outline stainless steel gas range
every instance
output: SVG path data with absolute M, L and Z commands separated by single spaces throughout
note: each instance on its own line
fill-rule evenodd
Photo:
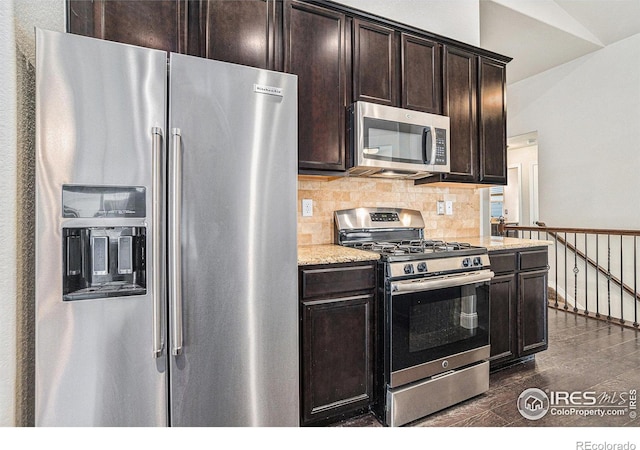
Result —
M 490 268 L 487 249 L 463 243 L 427 240 L 424 236 L 424 221 L 419 211 L 393 208 L 358 208 L 335 212 L 336 240 L 338 244 L 380 253 L 379 276 L 380 283 L 378 356 L 381 363 L 378 375 L 380 400 L 376 412 L 382 421 L 389 426 L 403 425 L 487 391 L 489 384 L 489 283 L 494 275 Z

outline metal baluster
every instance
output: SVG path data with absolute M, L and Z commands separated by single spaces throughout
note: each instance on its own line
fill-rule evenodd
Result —
M 600 268 L 599 261 L 599 243 L 600 235 L 596 233 L 596 290 L 596 315 L 595 313 L 596 318 L 600 318 L 599 305 L 599 274 L 600 276 L 599 269 Z
M 608 238 L 607 243 L 607 264 L 608 262 L 607 269 L 607 303 L 608 311 L 607 320 L 611 321 L 611 262 L 611 255 L 610 238 L 610 234 L 608 234 L 607 237 Z
M 637 278 L 637 236 L 634 235 L 634 321 L 633 326 L 637 328 L 639 327 L 638 318 L 638 312 L 637 308 L 638 304 Z
M 577 302 L 578 298 L 577 292 L 578 286 L 578 277 L 579 269 L 577 265 L 578 248 L 577 247 L 577 233 L 574 233 L 574 266 L 573 270 L 574 274 L 574 304 L 573 311 L 578 312 Z
M 620 293 L 621 297 L 620 302 L 621 309 L 620 312 L 620 316 L 619 320 L 621 324 L 625 324 L 624 315 L 624 309 L 623 305 L 624 297 L 624 274 L 623 255 L 624 251 L 623 242 L 623 236 L 621 233 L 620 238 Z
M 558 235 L 557 232 L 554 236 L 555 244 L 555 305 L 554 303 L 555 308 L 558 308 L 558 274 L 559 270 L 558 263 Z
M 588 291 L 589 293 L 588 284 L 588 279 L 589 265 L 588 260 L 589 262 L 588 253 L 588 235 L 586 232 L 584 235 L 585 248 L 584 246 L 585 264 L 585 315 L 589 316 L 588 299 Z
M 564 266 L 565 264 L 564 271 L 564 288 L 565 302 L 564 309 L 568 311 L 567 286 L 568 270 L 567 263 L 568 265 L 567 258 L 567 246 L 568 248 L 567 232 L 565 232 L 564 237 Z

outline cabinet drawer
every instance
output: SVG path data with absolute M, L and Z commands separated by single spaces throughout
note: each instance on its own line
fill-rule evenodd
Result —
M 301 286 L 301 298 L 306 299 L 316 297 L 323 297 L 352 292 L 371 290 L 375 288 L 375 269 L 373 265 L 362 265 L 358 266 L 325 267 L 313 269 L 302 269 L 300 282 Z
M 546 268 L 548 263 L 548 253 L 547 249 L 538 249 L 540 250 L 524 251 L 519 252 L 519 268 L 522 272 L 522 270 L 527 270 L 539 268 Z
M 491 269 L 497 274 L 500 273 L 511 272 L 515 272 L 516 268 L 516 253 L 489 253 Z

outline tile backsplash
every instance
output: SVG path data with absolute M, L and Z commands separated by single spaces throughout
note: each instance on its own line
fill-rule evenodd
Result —
M 302 245 L 334 243 L 334 223 L 333 214 L 335 210 L 363 207 L 395 207 L 421 210 L 425 221 L 425 238 L 452 240 L 480 234 L 480 196 L 478 190 L 473 188 L 438 187 L 425 185 L 415 186 L 412 180 L 387 180 L 367 178 L 350 178 L 346 177 L 329 181 L 302 179 L 298 179 L 298 244 Z M 438 215 L 436 209 L 437 201 L 453 201 L 453 215 Z M 313 217 L 302 217 L 302 199 L 311 199 L 313 203 Z

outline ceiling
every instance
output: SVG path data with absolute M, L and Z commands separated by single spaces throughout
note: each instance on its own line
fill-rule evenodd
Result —
M 640 33 L 640 0 L 480 0 L 480 47 L 512 57 L 513 61 L 509 63 L 507 73 L 507 83 L 511 84 L 577 58 L 631 36 Z

